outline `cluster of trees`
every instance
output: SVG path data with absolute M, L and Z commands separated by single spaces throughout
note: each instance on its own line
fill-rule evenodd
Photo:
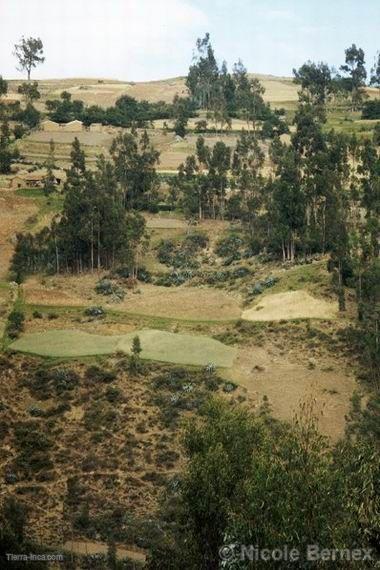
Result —
M 155 199 L 157 188 L 157 179 L 155 168 L 159 155 L 152 147 L 146 132 L 140 136 L 134 131 L 119 136 L 114 140 L 111 151 L 112 159 L 108 161 L 103 157 L 99 158 L 96 171 L 87 170 L 85 156 L 78 139 L 74 140 L 71 156 L 72 162 L 64 189 L 65 195 L 62 213 L 47 227 L 37 234 L 19 234 L 12 263 L 12 270 L 17 280 L 21 281 L 26 274 L 38 271 L 65 272 L 78 272 L 97 269 L 112 269 L 119 265 L 128 268 L 131 276 L 136 276 L 140 253 L 146 245 L 145 220 L 136 210 L 148 207 Z
M 165 568 L 174 569 L 182 567 L 206 569 L 262 567 L 275 568 L 307 568 L 312 563 L 307 561 L 307 545 L 340 550 L 369 549 L 368 567 L 375 565 L 380 555 L 378 539 L 380 519 L 378 479 L 380 475 L 380 457 L 371 444 L 362 440 L 354 442 L 347 438 L 333 449 L 327 447 L 327 442 L 319 435 L 309 405 L 304 405 L 303 409 L 292 425 L 284 425 L 271 419 L 267 401 L 256 416 L 241 407 L 232 407 L 224 402 L 214 401 L 207 405 L 200 420 L 191 422 L 186 429 L 183 441 L 188 461 L 184 472 L 176 483 L 169 488 L 164 505 L 162 526 L 165 536 L 153 550 L 148 565 L 151 570 Z M 245 560 L 240 559 L 244 544 L 271 552 L 285 547 L 298 549 L 300 556 L 298 561 L 274 558 L 248 560 L 249 548 Z M 330 567 L 347 568 L 351 566 L 349 559 L 337 557 Z
M 365 89 L 367 82 L 367 74 L 364 50 L 353 43 L 345 52 L 345 62 L 340 67 L 338 73 L 329 67 L 327 63 L 321 62 L 317 64 L 309 61 L 298 69 L 293 70 L 295 84 L 299 84 L 312 100 L 315 105 L 325 105 L 329 100 L 341 97 L 350 99 L 352 111 L 356 110 L 364 105 L 368 110 L 363 114 L 363 118 L 379 118 L 380 111 L 376 102 L 365 102 L 367 95 Z M 371 70 L 369 85 L 380 88 L 380 52 L 376 55 L 374 64 Z M 377 109 L 377 116 L 373 113 Z
M 231 124 L 231 118 L 237 117 L 246 121 L 248 129 L 255 129 L 258 121 L 265 121 L 267 130 L 274 129 L 281 132 L 287 132 L 287 127 L 276 112 L 272 112 L 269 105 L 264 102 L 263 95 L 265 90 L 257 78 L 250 78 L 245 67 L 240 60 L 234 65 L 232 75 L 228 70 L 226 62 L 219 68 L 210 39 L 208 32 L 204 38 L 198 38 L 196 45 L 196 52 L 186 80 L 186 84 L 193 100 L 199 108 L 207 110 L 208 115 L 222 128 Z
M 49 112 L 49 117 L 54 121 L 61 123 L 69 122 L 76 119 L 83 121 L 84 125 L 89 125 L 93 123 L 99 123 L 121 127 L 132 127 L 130 126 L 142 127 L 153 120 L 162 119 L 169 119 L 176 118 L 178 114 L 178 106 L 181 106 L 181 112 L 183 116 L 189 117 L 194 115 L 195 110 L 194 105 L 189 98 L 182 98 L 176 97 L 171 105 L 163 101 L 152 103 L 145 101 L 138 101 L 132 97 L 125 95 L 119 98 L 113 106 L 105 109 L 97 105 L 87 106 L 80 100 L 73 100 L 69 92 L 63 91 L 59 99 L 51 100 L 46 101 L 46 106 Z

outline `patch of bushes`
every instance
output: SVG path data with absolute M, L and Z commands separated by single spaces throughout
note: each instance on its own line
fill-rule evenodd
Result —
M 105 396 L 108 402 L 113 403 L 115 403 L 121 400 L 122 392 L 116 387 L 110 386 L 106 388 L 105 395 Z
M 249 296 L 255 296 L 261 294 L 265 289 L 273 287 L 279 280 L 279 278 L 270 276 L 265 279 L 266 280 L 259 281 L 252 286 L 248 292 Z
M 115 372 L 107 369 L 101 368 L 95 365 L 87 368 L 86 373 L 86 378 L 91 381 L 98 382 L 109 383 L 115 380 L 117 376 Z
M 202 284 L 215 285 L 224 283 L 238 279 L 244 278 L 252 274 L 252 270 L 247 267 L 243 266 L 233 269 L 229 269 L 214 271 L 205 271 L 197 273 L 197 278 L 199 283 Z
M 183 241 L 179 243 L 177 243 L 169 239 L 161 240 L 157 247 L 157 256 L 159 261 L 164 264 L 176 268 L 190 268 L 195 269 L 199 267 L 199 263 L 196 259 L 196 255 L 208 245 L 208 237 L 204 234 L 200 232 L 194 232 L 194 233 L 187 235 Z
M 15 461 L 14 467 L 22 476 L 27 477 L 32 473 L 38 472 L 43 470 L 47 471 L 53 468 L 53 465 L 48 454 L 52 446 L 52 442 L 40 428 L 39 423 L 32 421 L 17 423 L 14 429 L 15 446 L 18 451 L 18 455 Z
M 157 452 L 156 458 L 156 462 L 158 465 L 162 465 L 166 467 L 167 468 L 173 468 L 176 462 L 179 458 L 179 454 L 176 452 L 172 450 L 165 450 L 158 453 Z
M 25 383 L 33 395 L 41 400 L 48 399 L 54 395 L 58 396 L 62 396 L 74 390 L 80 384 L 80 377 L 75 371 L 68 368 L 57 368 L 51 369 L 39 368 L 34 374 L 34 376 Z
M 119 415 L 117 411 L 107 403 L 96 402 L 92 402 L 85 412 L 84 417 L 84 424 L 87 430 L 92 431 L 99 431 L 102 427 L 112 431 L 118 429 L 118 425 Z
M 244 243 L 242 238 L 241 238 L 235 234 L 231 234 L 221 239 L 217 242 L 215 249 L 215 253 L 220 257 L 225 258 L 229 262 L 235 261 L 241 259 L 241 249 Z
M 104 296 L 108 296 L 112 297 L 112 301 L 119 302 L 123 300 L 125 296 L 124 290 L 119 286 L 110 280 L 108 279 L 102 279 L 96 284 L 95 289 L 96 293 Z
M 189 270 L 181 270 L 183 271 L 176 270 L 169 273 L 162 274 L 155 278 L 155 285 L 163 286 L 168 287 L 175 286 L 179 286 L 187 282 L 193 278 L 195 274 L 192 270 L 188 269 Z

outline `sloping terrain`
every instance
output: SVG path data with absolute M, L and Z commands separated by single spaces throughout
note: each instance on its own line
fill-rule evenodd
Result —
M 251 308 L 244 311 L 241 318 L 252 321 L 274 321 L 298 319 L 331 319 L 337 316 L 337 306 L 331 302 L 313 297 L 307 292 L 302 290 L 273 294 L 268 294 L 264 296 Z

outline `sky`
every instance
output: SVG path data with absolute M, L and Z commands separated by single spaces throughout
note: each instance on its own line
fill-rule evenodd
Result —
M 343 63 L 345 49 L 354 42 L 365 50 L 368 69 L 372 66 L 375 55 L 380 48 L 380 0 L 88 0 L 0 0 L 0 75 L 6 78 L 21 78 L 13 52 L 13 45 L 23 36 L 39 37 L 43 40 L 46 62 L 34 71 L 34 79 L 73 77 L 96 77 L 134 81 L 154 80 L 186 74 L 191 61 L 196 39 L 209 32 L 219 62 L 226 60 L 230 66 L 241 57 L 249 72 L 287 76 L 291 76 L 293 69 L 308 60 L 325 61 L 337 68 Z

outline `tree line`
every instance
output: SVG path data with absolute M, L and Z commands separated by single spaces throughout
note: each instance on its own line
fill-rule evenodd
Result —
M 144 100 L 139 102 L 134 98 L 125 94 L 117 100 L 114 106 L 109 107 L 105 109 L 97 105 L 87 106 L 80 100 L 72 100 L 72 95 L 65 91 L 61 93 L 60 99 L 48 100 L 46 106 L 49 112 L 50 119 L 59 123 L 65 123 L 74 120 L 81 120 L 87 126 L 93 123 L 98 123 L 120 127 L 143 127 L 154 120 L 163 119 L 171 119 L 176 118 L 177 108 L 181 103 L 182 111 L 186 117 L 194 116 L 195 111 L 195 107 L 189 98 L 184 97 L 182 98 L 176 97 L 172 103 L 167 103 L 163 101 L 152 103 Z

